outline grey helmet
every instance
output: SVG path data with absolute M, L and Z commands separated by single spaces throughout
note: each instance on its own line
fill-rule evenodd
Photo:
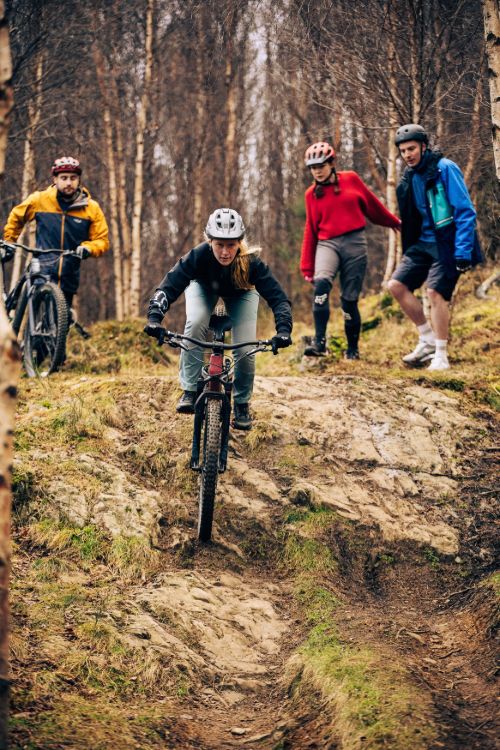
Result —
M 206 235 L 210 239 L 233 239 L 237 240 L 243 238 L 245 234 L 245 227 L 241 216 L 235 210 L 228 208 L 218 208 L 209 217 L 205 230 Z
M 418 124 L 411 123 L 402 126 L 397 130 L 395 138 L 395 144 L 398 145 L 405 142 L 413 140 L 427 144 L 428 144 L 428 136 L 424 128 Z

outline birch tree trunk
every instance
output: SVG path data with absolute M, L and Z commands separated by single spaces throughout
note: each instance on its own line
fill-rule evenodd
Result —
M 5 14 L 4 1 L 0 0 L 0 176 L 3 175 L 5 167 L 5 156 L 7 145 L 8 132 L 10 115 L 14 103 L 13 96 L 13 89 L 11 84 L 12 70 L 12 65 L 10 51 L 9 33 Z
M 492 135 L 494 156 L 497 180 L 500 180 L 500 5 L 499 0 L 483 0 L 483 7 L 488 74 L 490 94 L 492 127 Z
M 134 317 L 138 317 L 140 313 L 140 278 L 141 256 L 141 222 L 143 195 L 144 147 L 152 73 L 153 55 L 153 24 L 154 0 L 147 0 L 146 30 L 145 45 L 145 70 L 142 96 L 140 98 L 137 117 L 136 152 L 135 169 L 134 194 L 132 224 L 132 246 L 130 276 L 130 314 Z
M 205 23 L 204 7 L 203 3 L 196 14 L 197 49 L 196 56 L 196 77 L 197 81 L 196 106 L 197 147 L 198 151 L 196 157 L 195 174 L 199 174 L 199 170 L 202 156 L 204 150 L 205 110 L 205 102 L 206 98 L 204 85 L 205 55 L 205 31 L 204 27 Z M 202 207 L 203 195 L 203 180 L 198 178 L 194 180 L 193 212 L 193 225 L 194 241 L 198 242 L 202 235 L 203 229 Z
M 389 130 L 388 141 L 387 177 L 386 198 L 386 203 L 389 211 L 396 214 L 397 208 L 396 183 L 396 162 L 398 150 L 394 142 L 394 122 L 395 112 L 391 118 L 391 129 Z M 397 251 L 399 239 L 399 236 L 393 230 L 389 231 L 387 260 L 383 283 L 383 287 L 385 287 L 396 267 L 398 255 Z
M 35 174 L 35 157 L 33 144 L 41 114 L 42 98 L 42 81 L 44 60 L 43 54 L 39 54 L 36 68 L 35 93 L 28 105 L 28 128 L 24 145 L 23 174 L 21 194 L 23 199 L 34 190 Z M 25 228 L 18 240 L 31 247 L 35 245 L 35 224 L 31 221 Z M 12 290 L 20 277 L 22 262 L 22 255 L 19 251 L 14 258 L 10 285 Z M 28 234 L 27 240 L 23 239 L 25 234 Z
M 389 103 L 389 120 L 390 128 L 388 133 L 387 154 L 387 174 L 386 197 L 387 208 L 395 215 L 397 209 L 396 180 L 396 164 L 398 153 L 398 149 L 395 143 L 394 138 L 398 123 L 397 113 L 393 103 L 394 98 L 391 96 Z M 401 238 L 395 232 L 389 231 L 387 261 L 382 286 L 385 287 L 397 265 L 398 257 L 398 244 Z M 390 68 L 389 84 L 391 95 L 397 93 L 397 81 L 395 73 L 395 47 L 394 36 L 391 28 L 391 34 L 388 44 L 388 64 Z
M 117 179 L 113 141 L 113 128 L 110 110 L 108 90 L 105 74 L 105 62 L 99 47 L 94 43 L 93 54 L 97 79 L 104 105 L 103 118 L 105 134 L 110 212 L 110 219 L 112 239 L 113 265 L 115 304 L 115 313 L 118 321 L 123 321 L 124 317 L 123 300 L 123 284 L 122 259 L 118 213 Z
M 15 403 L 20 367 L 20 351 L 6 314 L 4 306 L 0 304 L 0 750 L 7 748 L 9 697 L 8 625 L 9 616 L 8 595 L 11 547 L 10 538 L 11 492 L 12 442 Z
M 469 132 L 471 140 L 469 151 L 469 156 L 463 173 L 465 182 L 469 188 L 473 199 L 475 191 L 471 189 L 471 181 L 476 182 L 473 178 L 474 174 L 474 169 L 477 165 L 478 156 L 481 149 L 480 126 L 480 112 L 481 98 L 483 82 L 482 75 L 478 75 L 476 90 L 474 100 L 473 110 L 470 125 Z
M 236 114 L 236 98 L 237 94 L 235 84 L 236 77 L 233 70 L 232 51 L 232 43 L 230 42 L 227 47 L 226 78 L 226 84 L 227 90 L 226 97 L 226 110 L 227 126 L 225 142 L 225 170 L 224 193 L 226 206 L 234 203 L 234 197 L 232 196 L 235 177 L 237 169 L 236 164 L 236 127 L 237 123 Z
M 117 183 L 116 169 L 113 146 L 113 131 L 109 107 L 106 105 L 104 109 L 103 118 L 106 137 L 106 143 L 108 174 L 108 182 L 110 213 L 110 219 L 113 242 L 112 248 L 113 256 L 114 291 L 115 299 L 115 313 L 118 321 L 123 321 L 124 317 L 123 282 L 122 256 L 120 238 L 120 232 L 118 218 L 118 206 Z
M 132 244 L 128 211 L 126 165 L 126 155 L 124 145 L 118 91 L 115 78 L 111 76 L 110 89 L 112 96 L 111 114 L 113 119 L 116 148 L 115 162 L 117 166 L 117 201 L 122 243 L 121 247 L 122 263 L 122 281 L 123 313 L 124 317 L 129 317 L 131 313 L 130 308 L 130 290 L 131 244 Z
M 224 149 L 224 201 L 227 206 L 235 202 L 234 190 L 236 181 L 237 165 L 236 131 L 237 127 L 237 72 L 235 62 L 235 44 L 239 10 L 236 3 L 229 3 L 224 21 L 222 37 L 226 57 L 225 74 L 226 100 L 225 104 L 226 116 L 226 131 Z
M 7 748 L 8 736 L 9 689 L 10 683 L 8 652 L 8 621 L 9 617 L 8 598 L 11 547 L 10 538 L 12 440 L 15 398 L 17 391 L 16 386 L 20 370 L 20 352 L 3 305 L 0 305 L 0 750 Z M 4 172 L 10 112 L 13 105 L 13 94 L 11 84 L 12 68 L 8 28 L 5 16 L 4 2 L 0 0 L 0 178 Z
M 363 133 L 363 139 L 366 144 L 365 154 L 368 168 L 369 168 L 370 174 L 376 186 L 378 193 L 383 194 L 386 189 L 386 183 L 379 171 L 376 160 L 376 155 L 373 142 L 365 130 Z
M 415 123 L 419 123 L 422 103 L 422 93 L 420 73 L 421 67 L 421 48 L 419 36 L 420 32 L 419 25 L 417 22 L 417 15 L 421 8 L 421 0 L 414 4 L 413 11 L 411 18 L 413 22 L 413 28 L 410 32 L 410 44 L 411 86 L 411 121 Z

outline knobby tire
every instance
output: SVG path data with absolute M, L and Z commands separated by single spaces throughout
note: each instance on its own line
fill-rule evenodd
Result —
M 202 470 L 200 476 L 198 531 L 198 539 L 203 542 L 208 542 L 211 538 L 216 489 L 217 485 L 221 434 L 221 400 L 208 398 L 206 405 L 203 440 L 203 457 Z
M 46 376 L 56 371 L 64 363 L 68 328 L 68 309 L 64 295 L 60 288 L 51 282 L 47 282 L 35 291 L 33 298 L 34 335 L 30 330 L 30 321 L 27 320 L 24 333 L 24 364 L 26 372 L 29 377 Z

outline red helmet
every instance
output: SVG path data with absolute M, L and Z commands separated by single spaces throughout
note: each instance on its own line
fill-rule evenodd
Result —
M 331 158 L 335 158 L 335 152 L 332 146 L 326 142 L 317 142 L 308 147 L 305 153 L 305 163 L 308 168 L 315 165 L 321 165 Z
M 53 164 L 51 170 L 52 175 L 54 176 L 60 173 L 75 173 L 81 176 L 82 172 L 79 160 L 69 156 L 64 156 L 56 159 Z

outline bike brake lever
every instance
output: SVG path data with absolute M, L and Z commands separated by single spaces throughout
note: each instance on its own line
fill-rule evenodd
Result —
M 183 343 L 176 340 L 171 336 L 173 335 L 169 332 L 165 332 L 163 339 L 163 340 L 167 340 L 166 341 L 171 348 L 178 348 L 187 351 L 188 349 Z

